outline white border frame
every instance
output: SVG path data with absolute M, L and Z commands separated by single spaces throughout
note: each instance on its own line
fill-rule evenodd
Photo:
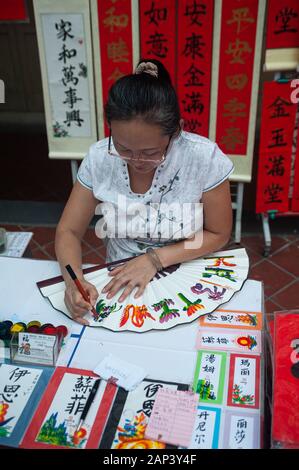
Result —
M 266 49 L 265 58 L 264 71 L 281 71 L 298 70 L 299 66 L 299 48 L 280 48 L 276 49 Z

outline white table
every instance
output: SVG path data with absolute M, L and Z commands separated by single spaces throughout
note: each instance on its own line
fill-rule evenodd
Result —
M 129 332 L 116 333 L 102 328 L 87 328 L 77 324 L 52 308 L 47 299 L 43 298 L 36 285 L 37 281 L 60 275 L 60 269 L 57 261 L 46 261 L 21 258 L 0 258 L 0 321 L 10 319 L 15 322 L 22 321 L 26 323 L 35 319 L 45 323 L 51 323 L 55 325 L 64 324 L 68 327 L 72 334 L 59 358 L 59 365 L 66 365 L 78 368 L 91 369 L 108 353 L 113 354 L 145 368 L 149 378 L 188 383 L 192 383 L 197 353 L 195 349 L 195 340 L 198 327 L 197 321 L 190 324 L 182 325 L 166 331 L 152 331 L 140 334 Z M 242 290 L 234 295 L 232 299 L 222 307 L 226 309 L 254 311 L 259 312 L 263 311 L 263 290 L 262 283 L 254 280 L 247 280 L 244 284 Z

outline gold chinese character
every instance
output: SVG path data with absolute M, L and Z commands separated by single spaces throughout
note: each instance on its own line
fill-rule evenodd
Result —
M 248 82 L 248 78 L 246 74 L 235 74 L 226 77 L 226 85 L 227 85 L 229 89 L 236 90 L 241 90 L 246 86 Z
M 245 143 L 244 142 L 244 134 L 241 133 L 239 128 L 232 127 L 226 129 L 227 134 L 222 137 L 221 142 L 226 148 L 229 151 L 234 151 L 237 145 Z
M 254 18 L 250 16 L 248 16 L 249 10 L 249 8 L 245 7 L 243 8 L 233 9 L 232 12 L 232 18 L 227 21 L 227 24 L 230 24 L 237 23 L 237 34 L 238 34 L 248 28 L 249 24 L 248 23 L 251 23 L 251 24 L 255 22 Z M 242 28 L 242 22 L 246 23 L 248 24 L 244 24 Z
M 124 14 L 120 15 L 114 15 L 115 9 L 115 7 L 111 7 L 110 9 L 105 12 L 109 15 L 111 15 L 106 17 L 103 21 L 105 27 L 108 27 L 110 32 L 114 32 L 115 30 L 114 28 L 118 29 L 127 27 L 129 18 L 128 19 L 128 15 Z
M 246 108 L 246 104 L 238 101 L 238 98 L 233 98 L 228 101 L 224 104 L 224 108 L 227 112 L 222 115 L 228 117 L 230 122 L 234 122 L 238 117 L 245 117 L 247 113 L 242 111 Z
M 252 52 L 252 50 L 249 45 L 247 41 L 242 41 L 237 38 L 235 42 L 230 42 L 228 48 L 225 52 L 230 55 L 232 55 L 232 60 L 230 61 L 231 65 L 233 63 L 238 63 L 243 64 L 245 63 L 244 59 L 243 54 Z
M 120 78 L 125 75 L 125 74 L 120 71 L 118 67 L 113 71 L 113 72 L 108 78 L 108 80 L 115 82 L 116 81 Z
M 128 59 L 129 53 L 126 42 L 119 38 L 118 42 L 114 42 L 108 43 L 107 48 L 108 58 L 112 60 L 114 62 L 126 62 L 130 61 Z

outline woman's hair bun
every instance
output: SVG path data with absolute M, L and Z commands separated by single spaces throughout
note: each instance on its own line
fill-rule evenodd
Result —
M 153 59 L 140 59 L 135 69 L 134 74 L 138 74 L 145 73 L 151 75 L 156 78 L 160 81 L 163 82 L 167 82 L 168 84 L 172 84 L 170 76 L 167 70 L 163 64 L 159 60 Z

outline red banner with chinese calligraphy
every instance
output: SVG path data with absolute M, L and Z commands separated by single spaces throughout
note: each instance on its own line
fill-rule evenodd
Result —
M 299 152 L 298 133 L 298 129 L 297 132 L 297 139 L 296 143 L 297 145 L 295 161 L 295 168 L 294 179 L 293 192 L 291 204 L 291 211 L 295 212 L 299 212 Z
M 98 0 L 98 18 L 99 24 L 100 46 L 102 77 L 102 85 L 103 103 L 105 103 L 107 98 L 109 89 L 117 79 L 133 72 L 132 33 L 131 1 L 127 0 L 119 2 L 111 2 L 111 0 Z M 108 130 L 106 126 L 105 133 L 107 135 Z
M 252 87 L 253 69 L 256 43 L 255 45 L 258 5 L 258 0 L 224 0 L 222 4 L 221 31 L 218 91 L 216 141 L 224 152 L 233 155 L 246 155 L 247 147 Z
M 176 83 L 175 49 L 176 45 L 176 2 L 173 0 L 139 0 L 140 32 L 140 54 L 142 58 L 149 58 L 161 61 L 167 69 L 171 77 L 174 86 Z
M 180 19 L 178 31 L 177 70 L 177 91 L 179 100 L 181 107 L 181 112 L 184 119 L 184 128 L 186 131 L 198 133 L 204 136 L 209 137 L 210 94 L 213 29 L 214 0 L 202 0 L 193 2 L 189 0 L 180 0 L 178 3 L 178 18 Z
M 274 339 L 273 343 L 274 349 L 274 371 L 273 378 L 272 441 L 274 447 L 299 449 L 299 409 L 298 405 L 299 395 L 299 315 L 294 311 L 292 312 L 276 312 L 274 320 Z
M 25 2 L 24 0 L 0 0 L 0 21 L 23 21 L 27 20 L 27 13 L 26 9 Z
M 266 45 L 266 49 L 287 48 L 299 47 L 299 4 L 298 0 L 279 1 L 275 0 L 268 0 L 267 28 Z
M 294 130 L 296 111 L 296 105 L 290 101 L 291 92 L 290 83 L 265 82 L 263 91 L 262 118 L 260 132 L 260 142 L 258 172 L 257 189 L 256 212 L 261 213 L 274 210 L 281 212 L 286 212 L 289 208 L 289 193 L 292 150 L 292 142 Z

